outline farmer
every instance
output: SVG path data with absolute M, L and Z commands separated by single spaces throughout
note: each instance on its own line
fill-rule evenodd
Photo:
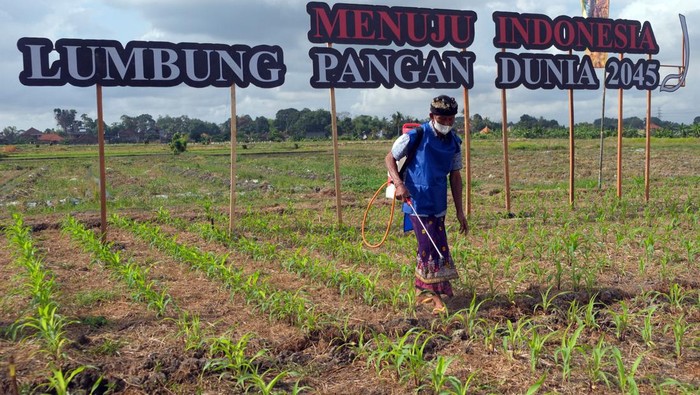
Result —
M 462 141 L 452 130 L 458 108 L 455 99 L 444 94 L 433 99 L 430 105 L 430 120 L 419 127 L 397 138 L 385 159 L 386 166 L 396 189 L 396 198 L 403 201 L 403 212 L 408 215 L 417 240 L 417 251 L 415 275 L 415 286 L 418 303 L 432 305 L 432 313 L 436 315 L 447 312 L 441 296 L 453 297 L 453 292 L 450 281 L 459 277 L 449 251 L 445 226 L 445 217 L 447 209 L 447 177 L 449 182 L 461 234 L 468 233 L 468 225 L 462 205 L 462 178 L 460 172 L 462 165 L 460 145 Z M 405 157 L 403 179 L 400 175 L 397 162 Z

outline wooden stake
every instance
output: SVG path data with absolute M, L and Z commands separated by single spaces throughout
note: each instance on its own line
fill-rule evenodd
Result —
M 508 149 L 507 110 L 507 104 L 506 89 L 501 89 L 502 109 L 502 131 L 504 163 L 505 191 L 505 197 L 506 213 L 511 214 L 510 189 L 509 160 Z M 505 53 L 505 48 L 501 50 Z
M 19 395 L 18 385 L 17 384 L 15 359 L 14 355 L 10 355 L 8 362 L 8 370 L 10 382 L 10 395 Z
M 647 98 L 646 121 L 646 134 L 645 157 L 645 202 L 648 203 L 649 201 L 650 174 L 650 159 L 651 123 L 651 90 L 647 90 Z M 652 56 L 648 54 L 648 59 L 651 60 Z
M 336 209 L 338 225 L 341 226 L 343 222 L 342 219 L 342 202 L 341 197 L 340 174 L 339 166 L 338 143 L 337 118 L 336 109 L 335 92 L 333 87 L 330 87 L 331 120 L 333 144 L 334 160 L 335 185 L 336 205 Z M 329 49 L 333 45 L 329 43 L 327 45 Z
M 618 127 L 617 150 L 617 197 L 620 198 L 622 197 L 622 148 L 623 126 L 623 97 L 624 91 L 621 87 L 618 91 Z M 621 61 L 625 55 L 621 53 L 619 57 Z
M 232 84 L 230 90 L 231 112 L 230 135 L 231 144 L 230 153 L 230 198 L 229 217 L 228 232 L 229 236 L 233 236 L 233 229 L 235 209 L 236 183 L 237 141 L 237 124 L 236 97 L 235 84 Z
M 572 208 L 574 207 L 575 189 L 575 147 L 574 124 L 574 93 L 573 89 L 569 89 L 568 95 L 569 103 L 569 140 L 570 160 L 569 169 L 570 173 L 569 182 L 569 203 Z M 569 55 L 571 55 L 573 51 L 569 50 Z
M 107 221 L 106 198 L 106 172 L 104 146 L 105 145 L 104 136 L 104 123 L 103 116 L 102 93 L 102 86 L 98 83 L 96 86 L 98 137 L 99 166 L 100 180 L 100 216 L 101 220 L 100 225 L 100 235 L 102 243 L 106 243 L 107 237 Z
M 471 215 L 472 210 L 471 189 L 471 154 L 470 149 L 471 145 L 470 130 L 470 119 L 469 98 L 468 89 L 463 87 L 464 117 L 464 129 L 465 149 L 464 147 L 465 155 L 465 176 L 466 184 L 465 195 L 467 211 L 467 216 Z

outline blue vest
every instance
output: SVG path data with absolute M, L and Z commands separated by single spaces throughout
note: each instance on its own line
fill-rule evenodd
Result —
M 407 133 L 410 140 L 408 146 L 409 151 L 415 149 L 416 153 L 414 159 L 407 165 L 404 182 L 411 195 L 412 202 L 419 215 L 436 215 L 443 214 L 447 209 L 447 177 L 452 169 L 454 155 L 460 152 L 461 139 L 457 136 L 452 131 L 442 138 L 436 136 L 429 122 L 422 124 L 424 130 L 421 141 L 417 141 L 418 134 L 414 129 Z M 404 213 L 413 214 L 413 210 L 405 203 L 402 208 Z

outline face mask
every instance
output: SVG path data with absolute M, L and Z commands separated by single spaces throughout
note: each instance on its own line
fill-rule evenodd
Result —
M 433 122 L 432 127 L 438 132 L 443 135 L 445 135 L 450 132 L 451 128 L 452 130 L 451 126 L 443 125 L 437 122 Z

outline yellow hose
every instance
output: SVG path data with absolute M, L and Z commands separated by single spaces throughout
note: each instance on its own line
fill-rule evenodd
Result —
M 376 248 L 382 245 L 386 241 L 394 215 L 396 199 L 395 196 L 396 190 L 394 190 L 394 197 L 392 200 L 392 202 L 389 221 L 388 220 L 385 232 L 382 238 L 378 244 L 372 244 L 367 241 L 365 234 L 365 229 L 367 217 L 371 207 L 379 194 L 379 193 L 392 181 L 388 180 L 377 190 L 369 202 L 366 210 L 363 217 L 361 228 L 361 232 L 363 243 L 367 246 L 371 248 Z

